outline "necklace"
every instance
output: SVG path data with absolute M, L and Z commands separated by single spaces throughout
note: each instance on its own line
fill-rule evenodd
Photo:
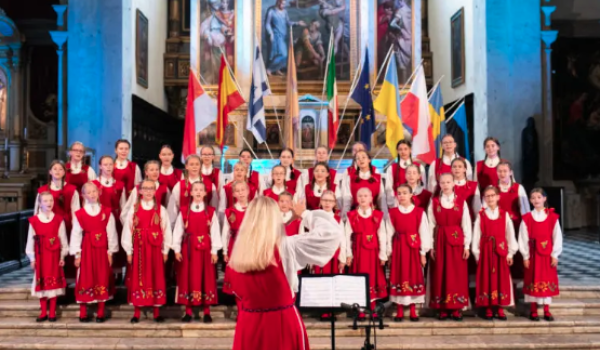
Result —
M 199 210 L 199 204 L 196 204 L 195 207 L 196 210 Z
M 105 179 L 105 185 L 109 185 L 109 179 Z
M 49 220 L 50 220 L 50 214 L 48 213 L 43 213 L 46 219 Z

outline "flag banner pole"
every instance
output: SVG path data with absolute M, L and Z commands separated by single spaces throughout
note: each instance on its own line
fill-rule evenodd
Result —
M 317 117 L 318 123 L 318 127 L 316 144 L 317 148 L 319 145 L 321 130 L 321 116 L 323 108 L 323 101 L 325 94 L 327 80 L 329 64 L 329 60 L 331 59 L 333 39 L 333 27 L 331 27 L 329 45 L 325 71 L 321 99 L 321 106 Z
M 282 141 L 283 139 L 283 133 L 281 125 L 279 119 L 278 115 L 277 108 L 273 102 L 273 109 L 275 113 L 276 119 L 278 126 L 281 139 Z M 265 143 L 266 145 L 266 140 Z
M 453 112 L 452 116 L 451 116 L 445 120 L 446 125 L 452 118 L 453 120 L 454 115 L 460 106 L 459 103 L 462 102 L 461 104 L 464 103 L 464 97 L 455 102 L 448 110 L 452 110 L 455 106 L 458 106 Z
M 221 53 L 224 58 L 225 62 L 232 79 L 236 85 L 237 88 L 241 95 L 243 92 L 239 84 L 231 67 L 228 62 L 227 57 L 222 47 L 219 47 Z
M 358 116 L 357 121 L 353 130 L 346 144 L 343 152 L 340 158 L 339 158 L 336 170 L 339 169 L 341 162 L 346 153 L 353 136 L 357 128 L 360 123 L 360 120 L 362 115 L 362 111 L 361 111 Z
M 386 56 L 382 65 L 382 67 L 386 67 L 386 69 L 381 69 L 378 73 L 373 85 L 372 86 L 371 92 L 372 94 L 374 90 L 381 75 L 383 71 L 387 71 L 387 64 L 389 64 L 389 58 L 393 50 L 393 44 L 388 51 L 388 52 Z
M 446 75 L 442 75 L 440 78 L 433 87 L 428 93 L 428 96 L 427 94 L 428 99 L 430 98 L 432 93 L 433 93 L 440 83 L 441 81 L 445 76 Z
M 244 142 L 247 146 L 250 152 L 252 153 L 256 160 L 260 160 L 261 158 L 257 156 L 252 147 L 244 136 L 242 130 L 242 132 L 241 136 Z M 238 124 L 237 126 L 237 122 L 231 122 L 231 123 L 238 131 L 239 132 L 240 130 Z M 265 170 L 267 169 L 260 163 L 262 168 Z
M 373 159 L 377 159 L 375 158 L 386 148 L 388 147 L 386 146 L 388 145 L 384 144 L 373 157 Z
M 272 160 L 274 159 L 273 154 L 272 154 L 270 149 L 266 141 L 264 143 L 269 154 Z

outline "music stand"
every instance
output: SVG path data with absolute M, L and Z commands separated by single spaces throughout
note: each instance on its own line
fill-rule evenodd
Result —
M 303 310 L 324 313 L 331 312 L 331 338 L 332 350 L 335 350 L 335 312 L 343 310 L 342 303 L 352 305 L 357 304 L 361 307 L 366 308 L 369 304 L 369 280 L 367 274 L 346 274 L 342 275 L 326 274 L 319 274 L 315 275 L 299 275 L 299 290 L 296 296 L 296 303 L 299 310 Z

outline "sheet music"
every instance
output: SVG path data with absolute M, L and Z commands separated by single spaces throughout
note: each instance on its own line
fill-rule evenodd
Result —
M 302 279 L 302 284 L 300 292 L 301 298 L 300 303 L 300 307 L 332 307 L 333 285 L 333 279 L 329 277 L 324 277 L 322 278 L 306 278 Z
M 352 304 L 356 303 L 363 307 L 367 307 L 365 297 L 367 294 L 365 282 L 365 278 L 362 276 L 351 276 L 339 275 L 334 277 L 333 278 L 333 306 L 339 307 L 341 303 Z

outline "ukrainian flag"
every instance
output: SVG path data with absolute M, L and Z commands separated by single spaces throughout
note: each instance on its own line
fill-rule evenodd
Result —
M 429 107 L 430 117 L 432 125 L 432 135 L 434 140 L 436 155 L 439 159 L 442 155 L 442 147 L 441 140 L 447 133 L 445 119 L 445 114 L 440 84 L 438 83 L 434 89 L 429 99 Z
M 379 94 L 373 104 L 376 111 L 387 116 L 386 132 L 386 144 L 393 158 L 397 157 L 397 151 L 396 146 L 398 142 L 404 138 L 404 129 L 401 116 L 399 88 L 395 54 L 395 51 L 390 57 L 384 81 Z

